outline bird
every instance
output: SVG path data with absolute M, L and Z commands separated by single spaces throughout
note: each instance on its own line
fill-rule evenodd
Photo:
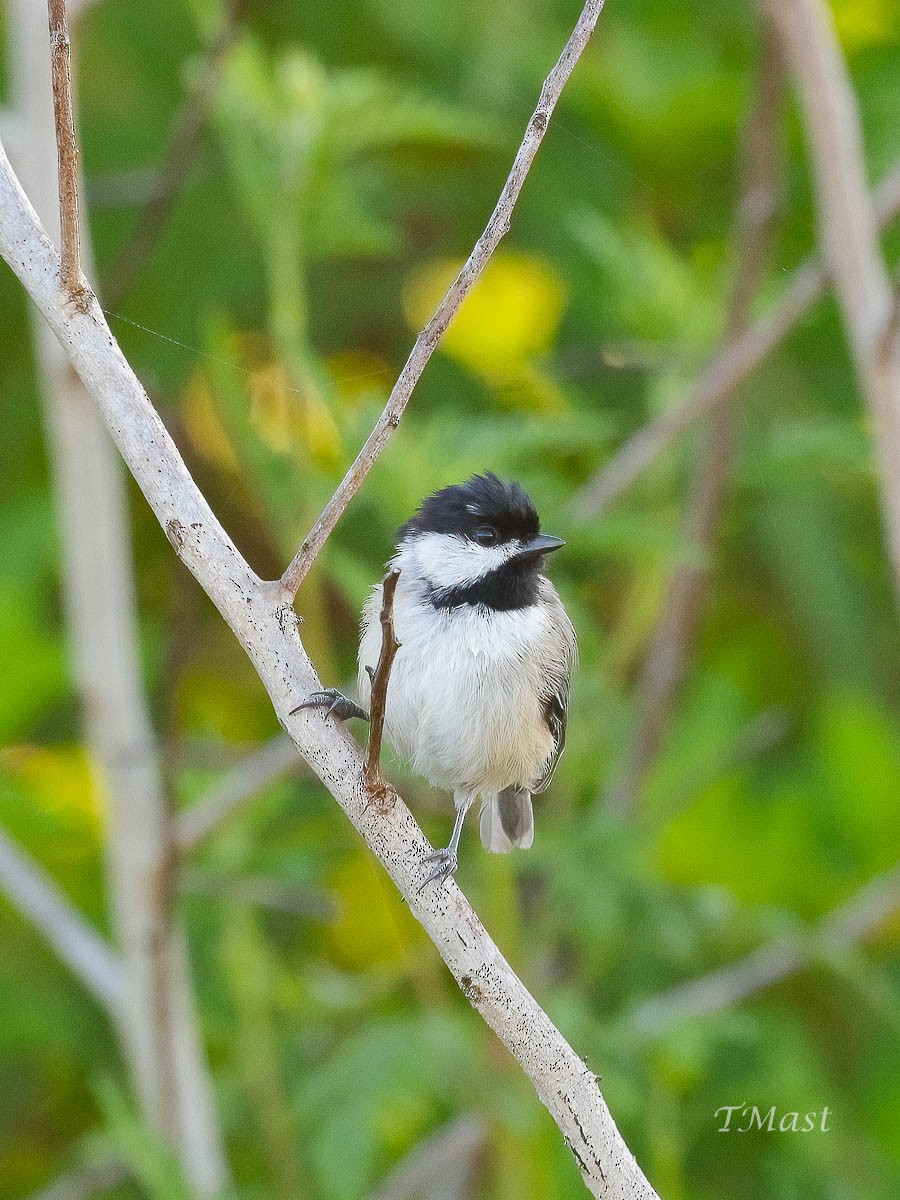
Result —
M 481 798 L 480 836 L 485 849 L 499 853 L 532 846 L 534 835 L 532 796 L 547 789 L 564 748 L 571 674 L 576 660 L 576 633 L 559 596 L 545 572 L 545 558 L 565 546 L 564 540 L 541 532 L 538 512 L 522 485 L 488 471 L 429 494 L 402 528 L 388 570 L 399 572 L 393 606 L 394 631 L 399 644 L 386 692 L 384 735 L 396 752 L 433 786 L 453 792 L 456 815 L 449 844 L 425 858 L 427 872 L 421 886 L 448 879 L 457 871 L 459 843 L 466 815 L 477 799 Z M 321 707 L 339 720 L 368 716 L 374 667 L 381 651 L 382 586 L 375 587 L 363 606 L 359 650 L 359 705 L 332 687 L 311 694 L 296 710 Z

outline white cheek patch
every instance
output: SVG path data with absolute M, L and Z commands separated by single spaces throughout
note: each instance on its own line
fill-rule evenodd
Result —
M 405 542 L 401 552 L 403 557 L 409 556 L 413 570 L 437 589 L 453 587 L 475 581 L 502 566 L 522 547 L 517 540 L 500 546 L 484 547 L 463 537 L 452 534 L 427 533 Z

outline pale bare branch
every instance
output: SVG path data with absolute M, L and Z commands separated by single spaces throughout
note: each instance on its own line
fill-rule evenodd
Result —
M 897 597 L 900 601 L 900 350 L 900 330 L 895 326 L 893 288 L 881 254 L 874 211 L 867 184 L 858 105 L 825 0 L 765 0 L 765 9 L 781 36 L 785 57 L 792 70 L 800 96 L 816 187 L 816 198 L 822 246 L 834 283 L 860 385 L 869 409 L 878 468 L 888 559 L 893 571 Z
M 125 972 L 116 952 L 77 910 L 40 865 L 0 830 L 0 888 L 17 908 L 41 933 L 59 957 L 116 1022 L 122 1019 L 125 1006 Z
M 115 341 L 95 297 L 82 313 L 66 302 L 58 287 L 59 259 L 12 172 L 4 153 L 0 153 L 0 251 L 60 340 L 82 380 L 95 399 L 122 454 L 182 562 L 192 572 L 243 645 L 268 692 L 276 712 L 302 755 L 339 803 L 395 883 L 472 1004 L 517 1059 L 570 1145 L 590 1193 L 605 1200 L 651 1200 L 655 1195 L 616 1128 L 594 1076 L 511 969 L 454 881 L 420 890 L 424 858 L 432 849 L 399 796 L 392 794 L 390 806 L 370 805 L 365 786 L 362 755 L 347 731 L 331 719 L 305 709 L 291 717 L 298 699 L 322 688 L 299 638 L 299 623 L 282 585 L 262 582 L 244 560 L 195 485 L 177 449 Z
M 604 0 L 587 0 L 573 31 L 553 69 L 544 81 L 537 106 L 529 122 L 497 204 L 485 228 L 461 270 L 418 337 L 379 419 L 340 485 L 311 529 L 282 577 L 282 585 L 288 596 L 293 597 L 344 511 L 361 486 L 399 424 L 414 389 L 439 341 L 510 227 L 512 213 L 563 89 L 590 38 L 603 7 Z
M 607 511 L 675 441 L 679 435 L 700 418 L 714 411 L 781 343 L 826 291 L 828 272 L 823 262 L 814 255 L 795 270 L 781 298 L 772 308 L 718 354 L 706 368 L 690 393 L 682 400 L 638 430 L 574 497 L 573 513 L 584 520 Z M 898 164 L 876 190 L 875 201 L 879 227 L 887 226 L 900 212 L 900 168 Z
M 271 783 L 286 773 L 300 767 L 302 762 L 293 743 L 285 734 L 273 738 L 242 760 L 195 802 L 179 814 L 174 827 L 175 847 L 180 856 L 188 854 L 204 841 Z
M 643 1032 L 657 1034 L 684 1019 L 706 1016 L 732 1006 L 804 969 L 830 950 L 841 950 L 863 941 L 900 910 L 900 866 L 896 866 L 873 880 L 822 920 L 811 932 L 776 939 L 735 963 L 679 985 L 640 1005 L 632 1014 L 633 1025 Z
M 737 397 L 732 393 L 724 397 L 710 416 L 687 501 L 683 533 L 685 543 L 699 551 L 699 562 L 676 566 L 660 608 L 660 613 L 637 689 L 637 726 L 624 771 L 610 790 L 610 801 L 618 808 L 631 811 L 668 730 L 673 703 L 683 676 L 685 664 L 702 611 L 707 590 L 708 568 L 734 452 Z M 739 336 L 750 322 L 752 304 L 768 266 L 778 200 L 781 159 L 781 132 L 785 79 L 779 44 L 768 24 L 762 32 L 756 89 L 747 126 L 736 226 L 737 262 L 726 322 L 727 341 Z

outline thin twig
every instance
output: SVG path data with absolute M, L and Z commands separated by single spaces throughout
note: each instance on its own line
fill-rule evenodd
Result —
M 675 441 L 679 435 L 701 417 L 710 413 L 769 356 L 824 294 L 828 281 L 828 271 L 819 257 L 812 256 L 795 270 L 780 300 L 742 334 L 720 351 L 705 369 L 694 387 L 683 400 L 646 424 L 628 439 L 610 460 L 579 490 L 573 501 L 573 512 L 581 519 L 594 517 L 608 510 Z M 874 194 L 879 227 L 886 227 L 900 212 L 900 165 L 896 165 Z
M 165 154 L 149 188 L 150 197 L 140 214 L 129 238 L 105 273 L 99 289 L 106 306 L 116 308 L 132 287 L 145 266 L 168 222 L 175 204 L 188 177 L 206 128 L 224 60 L 234 44 L 240 31 L 240 17 L 247 0 L 230 0 L 219 30 L 205 49 L 202 61 L 173 121 Z
M 361 486 L 399 424 L 413 391 L 438 342 L 481 274 L 498 245 L 509 229 L 513 210 L 546 131 L 561 93 L 591 36 L 605 0 L 587 0 L 573 31 L 553 69 L 544 81 L 537 106 L 529 122 L 496 206 L 485 228 L 464 265 L 444 296 L 435 312 L 419 334 L 381 415 L 347 474 L 304 540 L 297 553 L 283 574 L 281 582 L 286 594 L 293 597 L 344 511 Z
M 77 298 L 82 288 L 79 254 L 78 207 L 78 150 L 75 131 L 71 86 L 71 53 L 65 0 L 48 0 L 51 47 L 52 86 L 59 171 L 59 199 L 61 238 L 61 283 L 71 299 Z
M 888 558 L 893 573 L 896 597 L 900 603 L 900 360 L 900 330 L 893 324 L 894 300 L 891 282 L 881 253 L 874 211 L 866 177 L 858 103 L 825 0 L 765 0 L 765 6 L 782 39 L 785 57 L 791 67 L 800 95 L 815 183 L 815 194 L 823 252 L 831 271 L 857 375 L 872 420 L 875 456 L 880 476 L 880 493 Z
M 656 1194 L 621 1137 L 598 1086 L 597 1077 L 576 1053 L 511 968 L 454 881 L 420 891 L 423 861 L 432 848 L 400 797 L 393 793 L 387 814 L 372 813 L 360 750 L 341 725 L 302 713 L 291 716 L 298 699 L 322 688 L 299 636 L 299 626 L 283 589 L 262 581 L 249 567 L 194 483 L 169 434 L 121 352 L 93 295 L 85 313 L 61 301 L 58 285 L 59 259 L 0 148 L 0 251 L 64 347 L 107 422 L 109 430 L 175 551 L 210 597 L 247 652 L 271 698 L 276 714 L 311 767 L 340 805 L 392 879 L 469 1000 L 517 1060 L 570 1147 L 588 1190 L 599 1200 L 655 1200 Z
M 676 986 L 641 1004 L 630 1016 L 634 1027 L 646 1033 L 657 1034 L 684 1019 L 706 1016 L 732 1006 L 804 969 L 830 950 L 841 950 L 863 941 L 900 910 L 900 866 L 896 866 L 874 879 L 820 921 L 814 930 L 807 934 L 780 937 L 754 951 L 737 962 Z
M 674 702 L 705 599 L 709 574 L 705 559 L 711 555 L 734 453 L 737 396 L 732 392 L 720 402 L 710 419 L 691 484 L 684 522 L 684 543 L 697 549 L 703 565 L 691 563 L 676 566 L 660 609 L 660 614 L 637 688 L 637 725 L 624 772 L 611 789 L 611 802 L 619 809 L 632 811 L 667 731 Z M 786 80 L 779 42 L 766 21 L 763 27 L 755 93 L 746 130 L 741 185 L 737 208 L 737 263 L 726 323 L 726 337 L 730 342 L 748 326 L 753 302 L 768 267 L 778 201 L 781 158 L 781 121 Z
M 123 965 L 115 951 L 75 908 L 41 866 L 0 829 L 0 889 L 40 932 L 59 957 L 108 1013 L 118 1022 L 124 1016 L 126 979 Z
M 374 797 L 383 796 L 386 791 L 380 770 L 380 756 L 386 710 L 387 689 L 393 662 L 400 645 L 395 634 L 393 615 L 394 598 L 401 571 L 395 569 L 388 573 L 382 581 L 382 604 L 380 615 L 382 642 L 377 665 L 372 677 L 370 708 L 370 729 L 367 750 L 365 772 L 366 787 Z
M 303 765 L 291 740 L 285 734 L 280 734 L 249 754 L 232 768 L 226 775 L 179 815 L 174 826 L 175 847 L 179 855 L 184 856 L 192 851 L 210 836 L 268 785 L 286 773 Z

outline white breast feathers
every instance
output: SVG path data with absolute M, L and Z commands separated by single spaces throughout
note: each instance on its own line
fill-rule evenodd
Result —
M 555 754 L 555 740 L 546 716 L 549 698 L 564 696 L 575 652 L 575 633 L 553 586 L 542 576 L 538 604 L 508 611 L 496 611 L 480 604 L 435 609 L 416 576 L 403 570 L 402 550 L 394 564 L 402 569 L 394 604 L 395 632 L 401 645 L 394 662 L 387 695 L 385 736 L 396 751 L 434 785 L 474 795 L 496 793 L 510 786 L 536 787 Z M 364 705 L 370 702 L 370 683 L 366 668 L 376 666 L 381 646 L 380 584 L 364 606 L 359 661 L 359 689 Z

